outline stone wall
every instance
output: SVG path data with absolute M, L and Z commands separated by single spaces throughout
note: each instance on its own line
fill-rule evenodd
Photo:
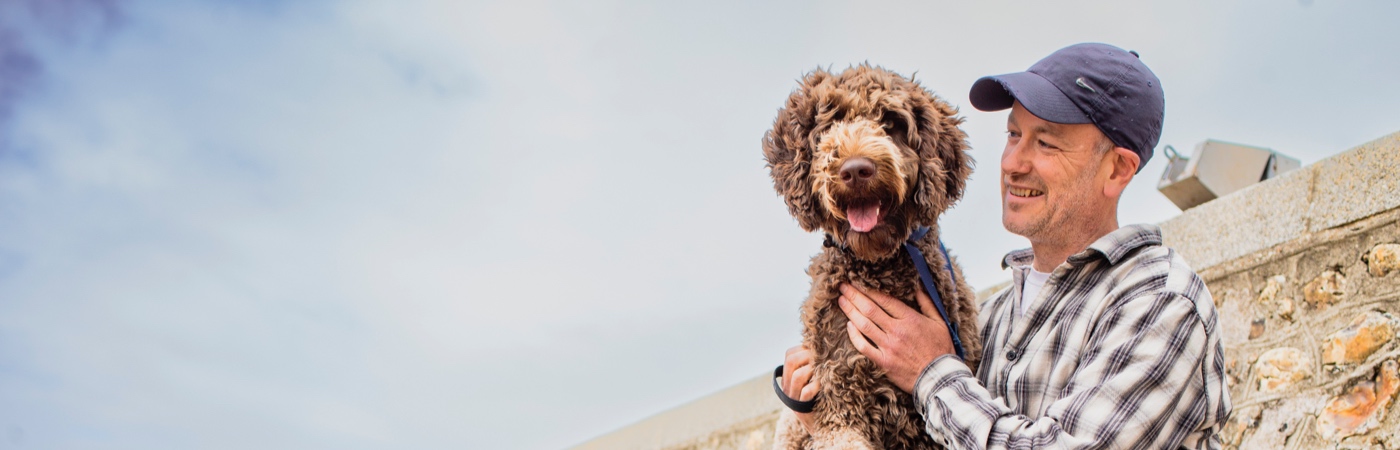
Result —
M 1221 314 L 1231 395 L 1235 409 L 1222 437 L 1233 448 L 1320 448 L 1338 446 L 1345 448 L 1400 448 L 1400 408 L 1390 407 L 1400 383 L 1397 368 L 1400 297 L 1400 210 L 1392 210 L 1304 242 L 1284 244 L 1287 248 L 1245 265 L 1214 270 L 1207 282 Z
M 1306 449 L 1321 448 L 1400 449 L 1400 408 L 1394 405 L 1400 385 L 1397 363 L 1400 359 L 1400 176 L 1400 133 L 1395 133 L 1309 166 L 1186 211 L 1161 225 L 1167 245 L 1179 251 L 1206 281 L 1220 311 L 1222 336 L 1226 350 L 1229 389 L 1235 408 L 1222 434 L 1228 448 Z M 771 449 L 773 425 L 782 406 L 772 394 L 770 374 L 762 374 L 748 381 L 582 444 L 579 449 Z M 983 297 L 1004 287 L 1006 283 L 983 290 Z
M 1233 196 L 1208 203 L 1162 225 L 1169 244 L 1181 250 L 1206 281 L 1219 309 L 1234 411 L 1221 436 L 1229 448 L 1355 448 L 1400 449 L 1400 408 L 1393 407 L 1400 384 L 1396 361 L 1400 359 L 1400 249 L 1400 136 L 1399 132 Z

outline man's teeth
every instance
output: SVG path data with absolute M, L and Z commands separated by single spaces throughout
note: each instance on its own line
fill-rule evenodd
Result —
M 1038 190 L 1009 187 L 1008 190 L 1012 195 L 1019 197 L 1031 197 L 1038 196 L 1043 194 L 1043 192 Z

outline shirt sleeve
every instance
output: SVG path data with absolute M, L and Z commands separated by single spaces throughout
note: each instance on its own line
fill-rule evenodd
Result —
M 1074 380 L 1062 390 L 1066 393 L 1050 405 L 1044 416 L 1034 420 L 1013 411 L 1001 398 L 994 397 L 956 357 L 943 356 L 927 366 L 915 385 L 916 402 L 927 423 L 927 432 L 938 442 L 951 449 L 1012 448 L 1114 448 L 1176 448 L 1204 419 L 1208 405 L 1202 369 L 1209 339 L 1191 300 L 1175 294 L 1164 294 L 1124 302 L 1101 317 L 1075 369 Z

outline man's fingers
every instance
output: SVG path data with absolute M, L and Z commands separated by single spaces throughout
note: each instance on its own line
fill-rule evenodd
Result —
M 843 296 L 838 302 L 847 315 L 850 323 L 854 325 L 860 332 L 876 341 L 884 341 L 885 331 L 878 325 L 868 318 L 845 297 Z
M 800 367 L 784 364 L 783 373 L 781 381 L 781 385 L 784 393 L 790 394 L 801 388 L 801 385 L 795 383 Z
M 784 363 L 785 367 L 794 368 L 811 363 L 812 359 L 812 353 L 804 347 L 798 346 L 788 350 L 785 356 Z
M 853 344 L 860 353 L 873 360 L 880 361 L 882 354 L 881 350 L 870 344 L 864 336 L 856 328 L 854 324 L 848 322 L 847 327 L 848 334 Z
M 783 367 L 781 380 L 780 384 L 784 393 L 788 393 L 792 392 L 794 373 L 798 367 L 785 363 Z
M 812 365 L 812 352 L 801 345 L 789 349 L 785 356 L 781 386 L 784 392 L 791 395 L 800 391 L 810 378 L 813 370 Z
M 913 309 L 906 305 L 901 301 L 878 291 L 871 291 L 867 295 L 892 317 L 900 319 L 917 314 Z
M 805 401 L 807 398 L 801 398 L 800 394 L 812 379 L 813 369 L 812 365 L 800 366 L 793 373 L 790 380 L 785 379 L 785 393 L 791 397 L 800 401 Z
M 848 283 L 841 285 L 841 291 L 847 298 L 857 302 L 858 307 L 875 321 L 881 322 L 880 318 L 872 311 L 867 311 L 866 303 L 870 305 L 870 309 L 878 308 L 882 314 L 895 319 L 901 319 L 910 315 L 914 311 L 900 301 L 881 292 L 873 290 L 866 291 Z
M 792 383 L 795 391 L 807 384 L 810 379 L 814 369 L 812 365 L 803 365 L 794 370 L 792 376 Z
M 816 396 L 820 390 L 820 384 L 814 379 L 805 386 L 797 399 L 800 401 L 808 401 L 816 397 Z
M 882 325 L 891 321 L 892 319 L 885 311 L 867 297 L 863 296 L 853 289 L 843 289 L 843 291 L 853 292 L 853 295 L 841 295 L 838 299 L 838 304 L 843 311 L 848 317 L 861 316 L 874 323 Z

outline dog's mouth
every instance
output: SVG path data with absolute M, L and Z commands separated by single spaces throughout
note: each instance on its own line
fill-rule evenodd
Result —
M 873 230 L 880 222 L 886 212 L 883 202 L 877 199 L 863 199 L 849 203 L 845 208 L 845 215 L 850 226 L 853 231 L 864 233 Z

